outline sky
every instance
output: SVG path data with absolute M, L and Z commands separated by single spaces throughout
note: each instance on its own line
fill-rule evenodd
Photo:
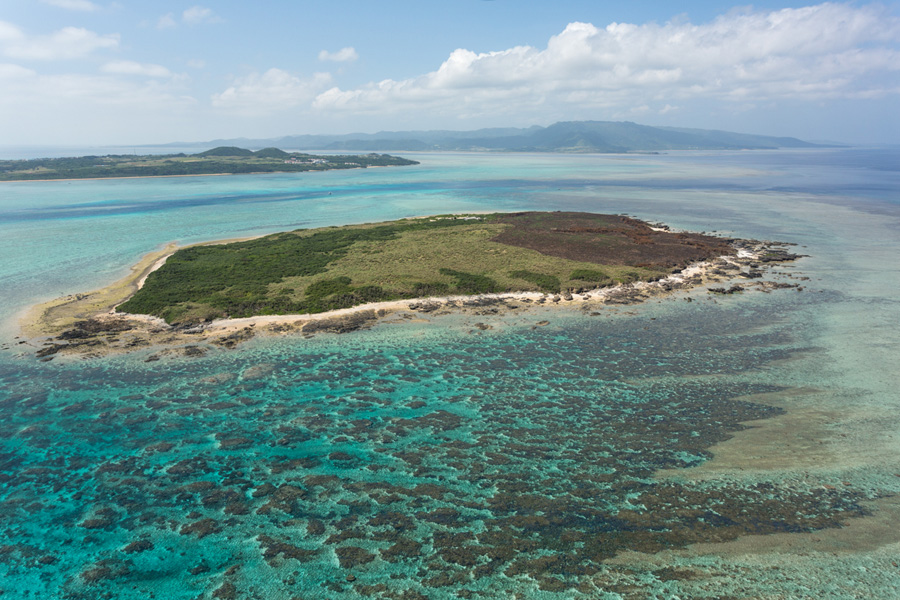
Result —
M 332 0 L 188 1 L 165 0 L 0 0 L 0 145 L 139 145 L 247 137 L 433 129 L 467 130 L 488 127 L 523 127 L 575 120 L 631 121 L 643 124 L 703 128 L 864 144 L 900 143 L 900 3 L 763 1 L 749 6 L 714 0 L 603 2 L 595 0 Z

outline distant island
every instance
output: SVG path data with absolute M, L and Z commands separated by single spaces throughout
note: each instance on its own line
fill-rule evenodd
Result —
M 97 292 L 70 296 L 35 308 L 25 328 L 31 337 L 51 335 L 37 355 L 47 360 L 58 352 L 90 353 L 120 351 L 161 344 L 171 346 L 203 344 L 229 348 L 267 328 L 275 333 L 345 332 L 364 327 L 398 311 L 441 314 L 447 311 L 499 312 L 547 303 L 581 303 L 586 307 L 640 302 L 650 297 L 713 282 L 743 277 L 745 284 L 710 289 L 710 293 L 734 294 L 755 285 L 765 290 L 798 285 L 762 281 L 761 265 L 797 259 L 779 244 L 724 238 L 700 233 L 674 232 L 627 216 L 564 212 L 526 212 L 430 216 L 383 223 L 291 231 L 233 243 L 197 245 L 147 256 L 129 278 Z
M 284 151 L 273 146 L 256 151 L 232 146 L 221 146 L 196 154 L 140 155 L 117 155 L 21 160 L 0 160 L 0 181 L 19 181 L 145 177 L 320 171 L 339 169 L 415 165 L 419 162 L 389 155 L 373 153 L 358 155 L 317 155 Z
M 236 144 L 252 148 L 276 145 L 304 150 L 353 151 L 487 151 L 522 152 L 603 153 L 658 152 L 674 150 L 735 150 L 828 147 L 789 137 L 766 136 L 715 130 L 649 126 L 630 122 L 586 121 L 556 122 L 548 127 L 535 126 L 524 128 L 491 128 L 468 131 L 434 130 L 426 131 L 384 131 L 370 134 L 358 133 L 335 135 L 296 135 L 266 139 L 248 139 L 214 140 L 206 144 L 213 145 Z

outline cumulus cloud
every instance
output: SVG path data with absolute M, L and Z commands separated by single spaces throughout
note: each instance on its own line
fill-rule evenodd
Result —
M 33 143 L 81 143 L 86 140 L 104 142 L 124 132 L 150 139 L 158 139 L 164 124 L 178 122 L 177 126 L 169 126 L 169 130 L 187 127 L 199 117 L 195 112 L 198 103 L 187 91 L 184 80 L 179 77 L 128 77 L 121 74 L 123 64 L 94 74 L 64 73 L 44 73 L 10 63 L 0 63 L 0 129 L 6 135 Z
M 197 25 L 205 23 L 218 23 L 222 20 L 216 15 L 212 9 L 197 5 L 189 8 L 183 11 L 180 17 L 181 22 L 188 25 Z M 177 27 L 179 23 L 179 19 L 175 14 L 170 12 L 158 18 L 156 25 L 156 29 L 168 29 Z
M 331 84 L 332 80 L 328 73 L 318 73 L 309 78 L 303 79 L 275 67 L 261 74 L 256 73 L 237 79 L 234 84 L 221 93 L 212 97 L 213 106 L 227 111 L 251 115 L 260 115 L 296 107 L 310 102 L 317 94 Z
M 0 21 L 0 55 L 15 59 L 30 60 L 50 60 L 82 58 L 98 50 L 116 48 L 119 44 L 119 34 L 101 35 L 83 28 L 67 27 L 48 35 L 30 36 L 12 24 Z
M 0 21 L 0 44 L 7 44 L 19 42 L 25 38 L 25 34 L 20 29 L 8 22 Z
M 320 61 L 347 62 L 358 60 L 358 54 L 353 47 L 346 47 L 336 52 L 329 52 L 325 50 L 320 51 L 318 57 Z
M 44 3 L 68 10 L 87 12 L 99 10 L 100 7 L 94 3 L 87 0 L 40 0 Z
M 177 21 L 172 13 L 168 13 L 158 18 L 156 26 L 159 29 L 164 29 L 173 28 L 177 26 Z
M 182 19 L 185 23 L 192 24 L 198 24 L 206 22 L 216 22 L 219 20 L 211 9 L 200 6 L 194 6 L 185 10 L 182 15 Z
M 331 88 L 318 95 L 313 106 L 323 110 L 379 114 L 417 109 L 444 114 L 485 115 L 499 111 L 546 112 L 550 108 L 627 110 L 642 106 L 662 114 L 674 110 L 673 104 L 696 99 L 736 102 L 853 97 L 900 93 L 899 20 L 880 7 L 829 3 L 802 8 L 763 12 L 749 10 L 726 14 L 708 23 L 672 22 L 663 25 L 614 23 L 602 28 L 586 23 L 571 23 L 542 49 L 524 46 L 480 54 L 464 49 L 454 50 L 438 69 L 412 79 L 379 81 L 354 89 Z
M 149 108 L 160 108 L 195 103 L 191 98 L 179 94 L 180 87 L 176 84 L 154 80 L 134 80 L 108 75 L 55 74 L 47 75 L 12 64 L 0 64 L 0 89 L 4 89 L 4 94 L 0 94 L 0 106 L 11 104 L 23 110 L 50 105 L 72 111 L 82 108 L 95 113 L 94 106 L 115 106 L 133 110 Z
M 152 64 L 144 64 L 133 61 L 121 60 L 107 63 L 101 67 L 101 71 L 108 74 L 129 75 L 135 75 L 158 78 L 164 78 L 171 77 L 172 73 L 167 68 L 160 65 Z
M 0 63 L 0 82 L 12 83 L 13 82 L 31 78 L 36 76 L 36 72 L 30 69 L 25 68 L 18 65 L 7 63 Z

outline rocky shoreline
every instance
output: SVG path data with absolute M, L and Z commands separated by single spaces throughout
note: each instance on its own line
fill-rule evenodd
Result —
M 392 317 L 404 320 L 434 318 L 453 313 L 487 317 L 544 306 L 579 306 L 585 314 L 596 315 L 606 306 L 634 305 L 655 298 L 705 286 L 710 295 L 731 295 L 753 290 L 767 292 L 778 289 L 802 290 L 805 277 L 781 274 L 796 281 L 772 281 L 763 279 L 769 267 L 794 261 L 802 256 L 789 251 L 789 243 L 736 240 L 731 242 L 736 253 L 691 265 L 657 281 L 641 282 L 594 289 L 574 289 L 558 294 L 527 292 L 429 298 L 376 303 L 321 314 L 264 316 L 214 321 L 191 327 L 174 327 L 155 317 L 118 313 L 112 308 L 82 315 L 71 323 L 50 333 L 44 328 L 43 335 L 32 335 L 18 342 L 38 348 L 33 354 L 42 361 L 49 361 L 58 356 L 73 356 L 87 358 L 152 349 L 146 361 L 151 362 L 167 356 L 201 357 L 212 351 L 231 349 L 257 336 L 296 335 L 307 337 L 323 333 L 342 334 L 369 328 Z M 44 315 L 38 315 L 25 325 L 32 333 L 41 329 L 38 325 Z M 491 325 L 476 323 L 478 329 L 490 329 Z M 713 286 L 723 282 L 727 287 Z

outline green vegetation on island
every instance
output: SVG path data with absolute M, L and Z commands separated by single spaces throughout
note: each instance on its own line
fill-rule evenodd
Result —
M 414 161 L 385 154 L 337 155 L 317 155 L 295 152 L 289 153 L 277 148 L 266 148 L 255 152 L 247 149 L 226 146 L 211 149 L 197 154 L 87 156 L 67 158 L 48 158 L 25 160 L 0 160 L 0 181 L 111 178 L 166 176 L 235 174 L 318 171 L 385 166 L 402 166 L 419 164 Z
M 144 286 L 117 310 L 159 316 L 171 324 L 192 324 L 224 317 L 318 313 L 372 302 L 437 296 L 529 291 L 557 293 L 643 280 L 655 280 L 696 261 L 735 252 L 728 240 L 706 235 L 663 231 L 626 216 L 554 212 L 531 212 L 482 215 L 446 215 L 373 224 L 292 231 L 229 244 L 192 246 L 177 251 L 157 270 L 149 275 Z
M 756 135 L 724 131 L 667 127 L 654 127 L 630 122 L 573 121 L 555 123 L 547 127 L 535 126 L 524 128 L 490 128 L 471 131 L 402 131 L 332 135 L 297 135 L 271 139 L 239 140 L 258 147 L 277 143 L 299 149 L 319 149 L 333 151 L 484 151 L 592 153 L 659 152 L 674 150 L 724 150 L 822 147 L 796 138 Z

